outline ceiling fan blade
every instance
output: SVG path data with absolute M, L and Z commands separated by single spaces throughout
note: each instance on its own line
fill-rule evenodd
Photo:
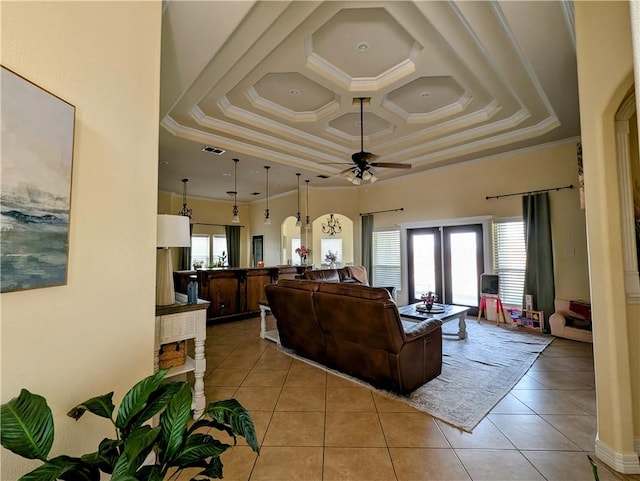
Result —
M 391 168 L 406 169 L 411 169 L 412 165 L 409 164 L 395 163 L 377 162 L 373 162 L 369 164 L 373 167 Z

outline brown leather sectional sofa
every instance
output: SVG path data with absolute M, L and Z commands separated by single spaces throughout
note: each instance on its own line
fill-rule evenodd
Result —
M 416 322 L 401 319 L 396 305 L 386 289 L 348 283 L 282 279 L 276 284 L 267 285 L 265 289 L 270 308 L 277 321 L 281 346 L 295 350 L 297 354 L 332 368 L 362 379 L 377 387 L 388 389 L 400 393 L 409 393 L 440 374 L 442 366 L 442 337 L 441 322 L 434 319 Z

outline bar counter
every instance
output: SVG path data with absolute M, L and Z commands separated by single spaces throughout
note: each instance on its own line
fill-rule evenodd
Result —
M 186 294 L 189 281 L 197 278 L 198 286 L 198 297 L 210 302 L 207 312 L 207 321 L 222 321 L 246 318 L 259 314 L 260 310 L 260 301 L 265 298 L 264 288 L 267 284 L 275 282 L 281 278 L 294 278 L 305 270 L 305 266 L 284 266 L 245 268 L 234 268 L 226 267 L 179 271 L 174 272 L 175 291 Z

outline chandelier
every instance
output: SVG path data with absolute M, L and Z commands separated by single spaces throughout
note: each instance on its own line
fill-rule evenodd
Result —
M 180 210 L 179 215 L 184 216 L 191 218 L 192 214 L 192 209 L 187 208 L 187 185 L 188 179 L 184 178 L 183 180 L 182 178 L 183 186 L 183 203 L 181 211 Z
M 335 218 L 333 213 L 331 213 L 328 218 L 326 224 L 324 222 L 322 225 L 322 229 L 323 233 L 333 236 L 342 232 L 342 227 L 339 220 Z

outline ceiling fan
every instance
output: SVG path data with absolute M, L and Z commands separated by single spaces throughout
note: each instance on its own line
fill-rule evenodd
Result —
M 375 155 L 369 152 L 364 151 L 364 134 L 363 111 L 363 106 L 365 98 L 360 97 L 360 128 L 361 150 L 352 154 L 352 160 L 355 165 L 342 172 L 352 183 L 358 185 L 363 181 L 375 182 L 377 178 L 370 169 L 373 167 L 407 169 L 413 167 L 409 164 L 381 162 L 370 162 L 370 159 L 376 159 Z

